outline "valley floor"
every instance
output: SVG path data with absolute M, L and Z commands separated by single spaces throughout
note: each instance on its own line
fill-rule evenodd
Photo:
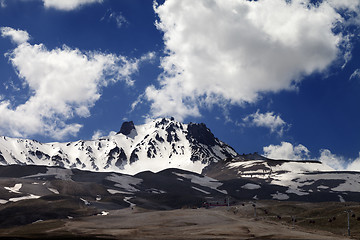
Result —
M 349 239 L 345 236 L 347 232 L 346 217 L 343 212 L 343 208 L 350 208 L 358 215 L 360 208 L 359 203 L 348 204 L 334 203 L 299 203 L 268 201 L 261 201 L 256 203 L 256 217 L 255 219 L 253 203 L 248 202 L 236 206 L 205 209 L 182 209 L 167 211 L 153 211 L 141 209 L 136 207 L 110 211 L 100 215 L 75 219 L 42 221 L 19 227 L 0 229 L 0 239 L 64 239 L 68 238 L 87 239 L 183 239 L 287 239 L 309 239 L 318 240 L 323 239 L 332 240 Z M 360 222 L 354 216 L 351 220 L 353 234 L 351 239 L 360 239 Z M 338 211 L 339 216 L 329 213 L 330 209 Z M 330 222 L 328 214 L 336 218 Z M 292 223 L 291 218 L 295 219 L 296 214 L 297 221 Z M 314 219 L 315 223 L 309 223 L 310 219 Z

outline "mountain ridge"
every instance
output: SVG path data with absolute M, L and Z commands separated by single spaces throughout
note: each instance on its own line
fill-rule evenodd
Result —
M 79 140 L 74 142 L 60 143 L 56 142 L 50 143 L 41 143 L 35 140 L 23 139 L 4 137 L 0 137 L 0 165 L 6 165 L 10 164 L 58 166 L 62 167 L 96 171 L 111 171 L 127 173 L 131 174 L 147 170 L 158 171 L 171 167 L 189 170 L 200 173 L 203 168 L 213 162 L 216 162 L 228 157 L 234 157 L 238 155 L 236 151 L 230 146 L 216 138 L 206 126 L 203 122 L 199 124 L 195 123 L 184 124 L 176 121 L 172 118 L 163 118 L 154 120 L 142 125 L 136 125 L 131 121 L 123 123 L 118 133 L 112 136 L 103 137 L 96 140 Z

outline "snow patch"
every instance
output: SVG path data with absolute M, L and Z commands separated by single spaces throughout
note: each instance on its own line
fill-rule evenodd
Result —
M 22 184 L 20 182 L 19 184 L 15 184 L 15 186 L 13 187 L 3 187 L 11 193 L 15 193 L 20 194 L 19 190 L 22 188 Z
M 260 185 L 251 183 L 248 183 L 244 185 L 240 188 L 251 190 L 260 189 L 261 187 Z
M 199 191 L 206 194 L 211 194 L 208 192 L 203 190 L 196 187 L 192 186 L 192 189 Z
M 273 199 L 281 200 L 285 200 L 289 199 L 289 196 L 287 194 L 281 193 L 277 191 L 276 194 L 272 194 L 270 195 L 274 198 Z
M 6 200 L 0 199 L 0 204 L 5 204 L 9 201 Z
M 89 206 L 90 204 L 90 202 L 82 198 L 79 199 L 84 202 L 85 205 Z
M 14 202 L 22 201 L 22 200 L 37 199 L 41 197 L 42 196 L 36 196 L 38 195 L 29 194 L 31 195 L 20 197 L 14 198 L 10 198 L 9 201 Z
M 126 190 L 130 192 L 135 192 L 140 191 L 133 186 L 135 186 L 139 184 L 144 180 L 137 178 L 131 176 L 123 175 L 112 174 L 106 178 L 108 180 L 116 183 L 115 186 Z
M 71 180 L 71 177 L 73 174 L 71 170 L 71 169 L 53 168 L 47 168 L 47 172 L 45 173 L 39 173 L 37 174 L 24 177 L 25 178 L 31 178 L 44 177 L 53 176 L 57 179 L 66 180 Z
M 216 189 L 219 187 L 223 185 L 224 184 L 212 178 L 205 176 L 198 176 L 191 174 L 182 174 L 174 172 L 172 173 L 180 177 L 181 177 L 192 180 L 191 181 L 191 182 L 202 186 L 207 187 L 227 195 L 227 191 L 226 190 L 222 190 Z
M 132 197 L 124 197 L 124 202 L 128 203 L 128 205 L 129 203 L 131 208 L 132 208 L 136 206 L 136 204 L 130 202 L 130 199 L 132 199 Z
M 340 203 L 341 202 L 346 202 L 342 195 L 338 195 Z
M 301 191 L 298 189 L 294 189 L 288 188 L 290 189 L 286 190 L 286 193 L 290 193 L 289 194 L 291 193 L 301 196 L 310 194 L 307 192 Z M 312 192 L 312 190 L 309 190 L 309 192 Z
M 49 188 L 47 189 L 55 194 L 59 194 L 59 191 L 57 189 L 51 188 Z
M 162 194 L 167 192 L 165 191 L 153 188 L 149 189 L 148 189 L 145 191 L 156 194 Z
M 107 189 L 107 191 L 111 194 L 118 194 L 116 193 L 123 194 L 133 194 L 133 193 L 121 191 L 112 189 Z
M 37 224 L 35 223 L 43 222 L 43 220 L 41 219 L 38 220 L 33 222 L 32 224 Z
M 109 212 L 103 211 L 99 214 L 96 215 L 101 216 L 105 216 L 109 215 Z

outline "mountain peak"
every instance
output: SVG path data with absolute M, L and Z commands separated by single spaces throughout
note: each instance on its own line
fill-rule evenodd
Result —
M 119 132 L 118 133 L 118 134 L 122 133 L 120 134 L 126 135 L 126 136 L 130 134 L 132 130 L 136 130 L 133 121 L 127 121 L 123 122 L 123 123 Z
M 60 166 L 68 168 L 75 168 L 93 171 L 111 171 L 132 174 L 143 171 L 148 170 L 155 172 L 169 168 L 179 168 L 200 173 L 204 167 L 214 162 L 217 162 L 228 157 L 235 157 L 238 155 L 235 150 L 215 137 L 213 133 L 202 123 L 197 124 L 195 123 L 186 124 L 178 122 L 173 118 L 164 118 L 154 120 L 142 125 L 135 125 L 133 121 L 127 121 L 122 124 L 120 131 L 116 135 L 91 141 L 82 141 L 63 143 L 46 143 L 42 144 L 32 140 L 24 140 L 13 138 L 0 138 L 0 165 L 6 165 L 11 164 Z

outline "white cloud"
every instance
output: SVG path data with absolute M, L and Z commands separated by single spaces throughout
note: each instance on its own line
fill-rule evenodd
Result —
M 3 8 L 7 7 L 6 2 L 5 4 L 5 0 L 0 0 L 0 4 L 1 8 Z
M 332 154 L 330 150 L 326 149 L 322 149 L 321 151 L 320 149 L 320 158 L 318 160 L 334 169 L 339 170 L 343 170 L 345 169 L 346 161 L 343 157 Z
M 1 36 L 4 37 L 10 37 L 11 41 L 16 44 L 21 44 L 27 42 L 30 38 L 29 34 L 25 31 L 21 30 L 18 29 L 18 30 L 8 27 L 2 27 L 0 28 Z
M 100 92 L 101 88 L 118 81 L 123 81 L 130 86 L 134 83 L 130 76 L 138 70 L 139 63 L 150 59 L 154 56 L 151 52 L 140 59 L 128 59 L 123 56 L 119 56 L 112 54 L 106 54 L 99 52 L 83 52 L 78 49 L 72 49 L 64 45 L 63 47 L 49 50 L 42 44 L 38 44 L 32 45 L 26 42 L 18 46 L 12 51 L 6 54 L 17 73 L 19 77 L 30 90 L 31 95 L 24 104 L 13 106 L 9 100 L 4 100 L 0 101 L 0 134 L 25 137 L 29 135 L 38 134 L 50 136 L 55 139 L 61 139 L 69 135 L 74 135 L 79 131 L 82 126 L 76 123 L 68 123 L 68 121 L 76 116 L 81 117 L 86 117 L 90 116 L 90 109 L 101 96 Z
M 346 169 L 349 171 L 360 171 L 360 151 L 359 153 L 359 157 L 352 161 L 348 164 Z
M 304 145 L 300 144 L 296 145 L 298 146 L 293 146 L 291 143 L 287 142 L 281 142 L 281 144 L 279 145 L 270 145 L 266 147 L 263 147 L 264 156 L 265 156 L 272 159 L 293 160 L 304 160 L 309 159 L 309 156 L 310 152 Z
M 351 75 L 349 79 L 350 80 L 356 79 L 360 79 L 360 69 L 356 69 Z
M 326 149 L 322 149 L 320 152 L 321 156 L 320 155 L 319 161 L 320 161 L 337 170 L 356 171 L 360 171 L 360 154 L 359 152 L 359 157 L 355 159 L 347 159 L 342 156 L 337 155 L 332 153 L 330 150 Z
M 243 121 L 251 126 L 263 127 L 268 128 L 270 129 L 272 133 L 277 132 L 280 136 L 283 134 L 284 128 L 285 127 L 289 125 L 286 122 L 282 120 L 280 116 L 274 114 L 274 112 L 259 113 L 258 109 L 257 112 L 249 115 L 244 118 L 243 117 Z
M 281 142 L 281 145 L 270 145 L 263 148 L 264 156 L 272 159 L 291 160 L 308 160 L 310 157 L 310 151 L 304 145 L 300 144 L 296 146 L 288 142 Z M 345 157 L 334 154 L 328 149 L 320 149 L 320 156 L 314 160 L 319 161 L 327 165 L 335 170 L 342 171 L 360 171 L 360 151 L 359 153 L 359 157 L 355 159 L 346 159 Z
M 100 3 L 104 1 L 102 0 L 42 0 L 46 8 L 54 8 L 58 10 L 61 10 L 68 11 L 76 9 L 84 5 L 89 4 L 96 3 Z
M 154 9 L 159 18 L 157 26 L 164 34 L 165 51 L 166 55 L 160 63 L 164 71 L 159 78 L 159 86 L 151 85 L 146 89 L 145 98 L 152 103 L 151 108 L 151 113 L 154 117 L 163 116 L 174 116 L 180 120 L 188 116 L 200 116 L 200 108 L 220 104 L 239 105 L 256 102 L 260 98 L 262 93 L 296 89 L 297 85 L 304 76 L 317 72 L 323 72 L 339 57 L 345 53 L 340 50 L 349 39 L 347 35 L 340 33 L 336 34 L 332 31 L 335 25 L 345 24 L 346 20 L 337 13 L 337 8 L 349 7 L 354 8 L 358 6 L 355 1 L 324 1 L 317 6 L 310 5 L 308 0 L 295 0 L 291 1 L 279 0 L 268 1 L 264 0 L 254 1 L 219 0 L 203 1 L 183 0 L 181 1 L 166 1 L 161 5 L 155 4 Z
M 97 140 L 101 138 L 103 135 L 104 137 L 104 132 L 100 130 L 96 130 L 98 131 L 95 131 L 91 139 L 93 140 Z
M 128 24 L 128 22 L 124 16 L 123 16 L 121 12 L 115 12 L 110 9 L 106 12 L 106 13 L 101 19 L 100 21 L 105 21 L 105 20 L 109 22 L 111 21 L 115 22 L 117 27 L 120 28 L 123 26 Z

